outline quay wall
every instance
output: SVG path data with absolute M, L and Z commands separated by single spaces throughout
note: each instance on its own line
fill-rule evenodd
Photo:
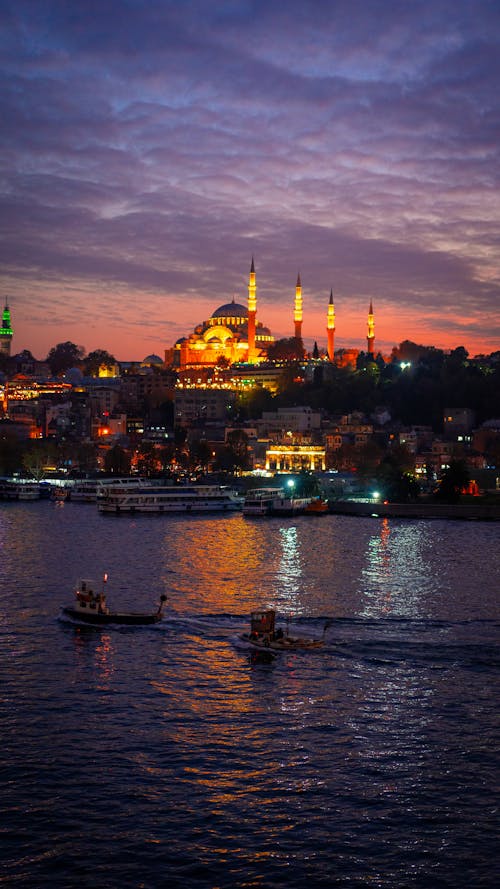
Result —
M 331 513 L 362 516 L 402 518 L 433 518 L 471 520 L 500 520 L 500 504 L 447 504 L 431 502 L 427 503 L 387 503 L 368 501 L 359 501 L 343 500 L 330 502 L 329 508 Z

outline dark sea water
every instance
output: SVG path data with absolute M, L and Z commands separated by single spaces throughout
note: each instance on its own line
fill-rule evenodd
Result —
M 148 887 L 291 887 L 441 887 L 477 889 L 498 886 L 498 711 L 500 524 L 341 517 L 255 520 L 233 517 L 101 517 L 93 505 L 42 502 L 0 504 L 0 683 L 2 756 L 0 885 L 20 887 Z M 71 603 L 73 582 L 80 576 L 97 578 L 108 571 L 108 602 L 118 609 L 150 610 L 165 591 L 170 596 L 164 622 L 151 628 L 81 629 L 59 618 L 60 605 Z M 329 620 L 324 649 L 279 655 L 270 662 L 256 659 L 236 639 L 253 607 L 273 605 L 292 630 L 318 637 Z

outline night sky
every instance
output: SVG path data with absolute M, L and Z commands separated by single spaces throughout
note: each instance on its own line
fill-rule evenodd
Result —
M 10 303 L 14 331 L 13 352 L 26 348 L 42 359 L 53 345 L 69 339 L 89 351 L 103 347 L 123 361 L 160 353 L 233 296 L 246 305 L 248 273 L 254 255 L 257 275 L 257 317 L 278 336 L 293 336 L 293 301 L 298 271 L 303 285 L 305 344 L 326 346 L 326 310 L 331 287 L 336 309 L 336 347 L 365 348 L 368 306 L 373 299 L 376 347 L 385 352 L 405 338 L 443 348 L 466 347 L 472 355 L 499 349 L 500 237 L 499 189 L 500 7 L 498 0 L 398 0 L 249 0 L 165 2 L 126 0 L 2 0 L 0 17 L 2 213 L 0 300 Z

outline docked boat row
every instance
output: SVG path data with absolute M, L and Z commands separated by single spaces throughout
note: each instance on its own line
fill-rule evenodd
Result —
M 0 479 L 0 500 L 37 500 L 41 498 L 49 498 L 56 501 L 69 500 L 76 502 L 96 502 L 100 494 L 106 489 L 111 488 L 121 490 L 135 488 L 146 483 L 143 478 L 110 478 L 94 480 L 70 481 L 58 482 L 45 480 L 40 482 L 36 481 L 18 481 L 10 479 Z
M 269 487 L 251 490 L 245 497 L 225 485 L 168 485 L 140 478 L 110 478 L 104 479 L 79 481 L 72 484 L 57 484 L 20 483 L 5 481 L 0 483 L 0 499 L 21 500 L 39 499 L 43 488 L 43 496 L 49 496 L 56 501 L 70 500 L 74 502 L 97 503 L 98 511 L 104 514 L 120 515 L 142 513 L 150 514 L 227 512 L 242 509 L 244 516 L 273 516 L 322 515 L 328 513 L 328 502 L 321 498 L 288 496 L 282 489 Z
M 38 483 L 22 482 L 18 482 L 6 480 L 0 481 L 0 500 L 5 500 L 14 501 L 12 500 L 29 501 L 40 499 L 40 487 Z

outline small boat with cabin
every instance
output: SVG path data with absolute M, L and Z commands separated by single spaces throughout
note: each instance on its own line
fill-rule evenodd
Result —
M 162 620 L 164 606 L 167 599 L 167 595 L 161 595 L 158 609 L 152 613 L 134 612 L 115 612 L 110 610 L 107 604 L 104 589 L 108 575 L 104 575 L 103 584 L 101 592 L 96 592 L 96 586 L 92 580 L 79 580 L 74 591 L 76 601 L 73 605 L 62 608 L 63 614 L 75 621 L 90 625 L 99 626 L 114 624 L 133 626 L 156 624 Z
M 251 625 L 249 633 L 244 633 L 239 636 L 240 640 L 247 643 L 254 648 L 264 651 L 287 651 L 319 649 L 324 643 L 324 639 L 316 639 L 290 636 L 287 629 L 275 628 L 276 612 L 271 608 L 258 611 L 251 612 Z

